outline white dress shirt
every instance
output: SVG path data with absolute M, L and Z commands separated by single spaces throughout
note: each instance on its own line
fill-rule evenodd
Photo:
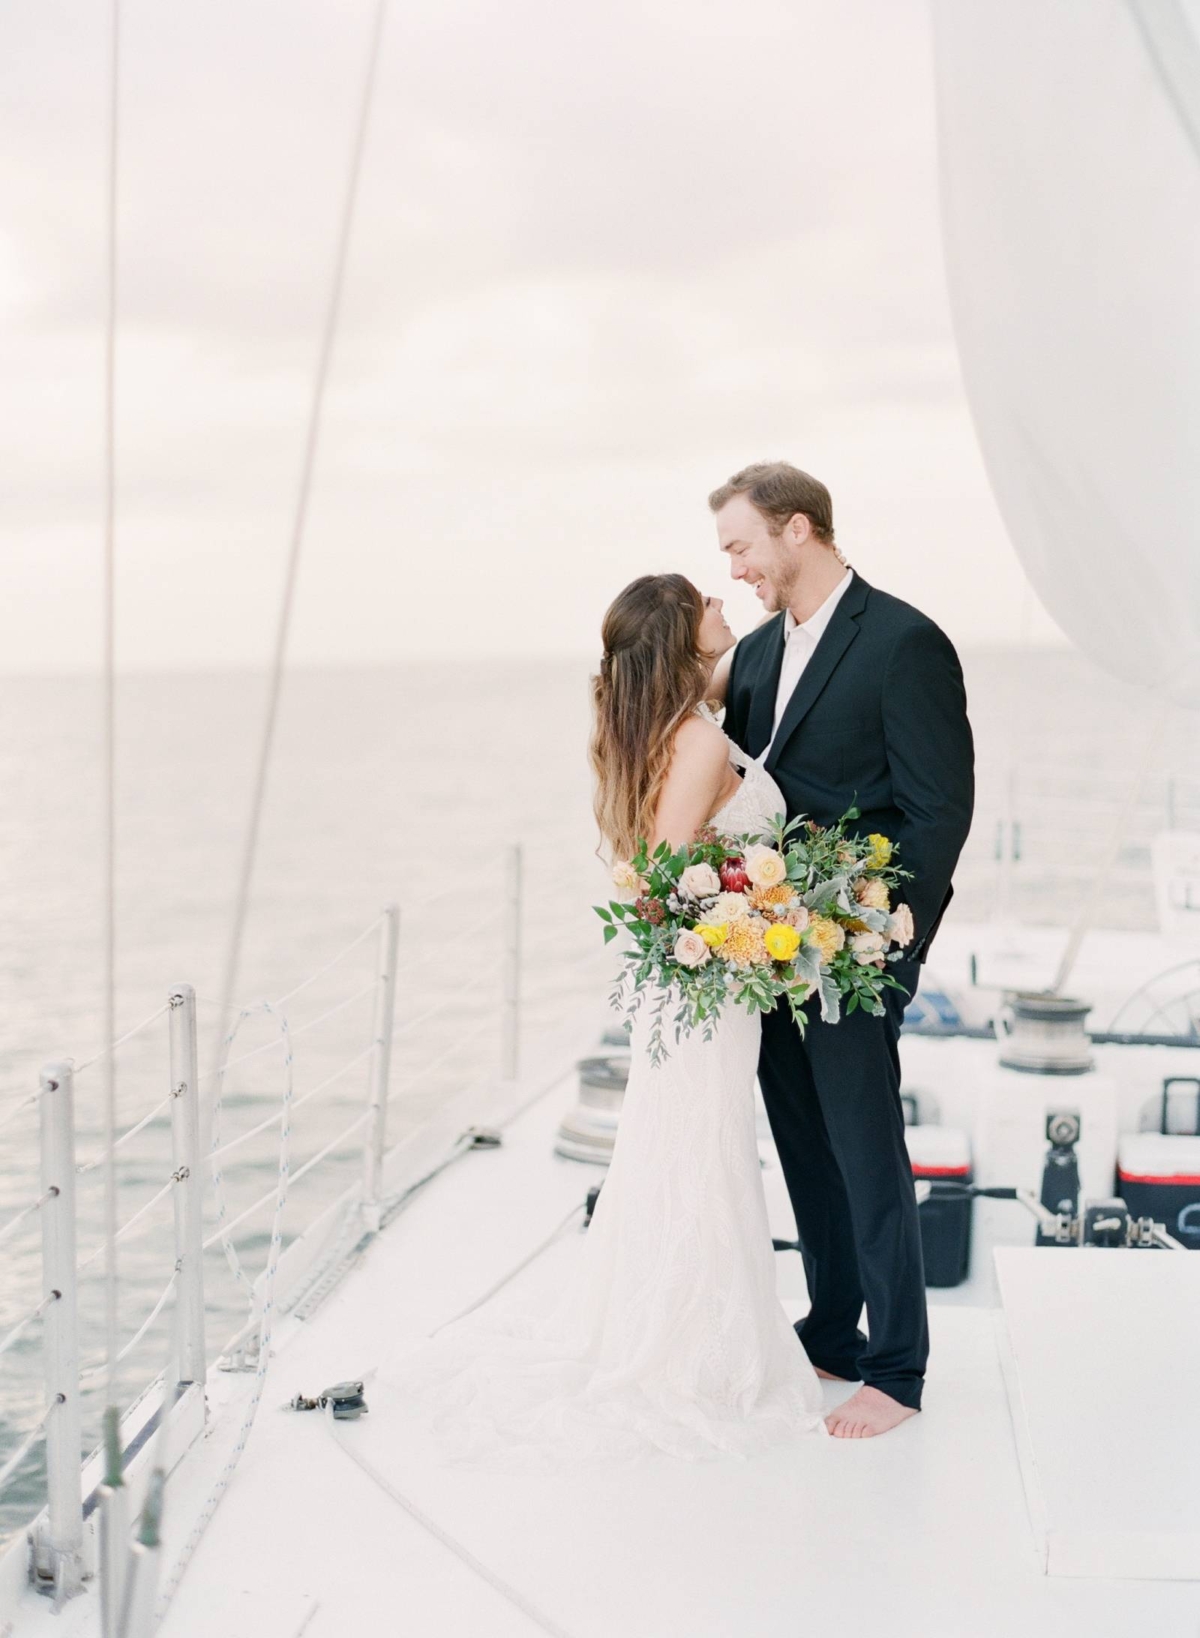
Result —
M 805 622 L 798 622 L 789 608 L 784 615 L 785 648 L 776 698 L 772 739 L 777 731 L 786 706 L 820 638 L 826 629 L 837 605 L 848 589 L 853 577 L 853 570 L 848 567 L 846 572 L 819 608 Z

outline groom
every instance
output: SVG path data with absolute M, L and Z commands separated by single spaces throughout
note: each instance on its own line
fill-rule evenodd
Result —
M 864 1437 L 886 1432 L 919 1410 L 929 1343 L 920 1234 L 901 1106 L 898 1040 L 904 1007 L 917 987 L 919 969 L 952 893 L 951 877 L 969 828 L 973 804 L 973 745 L 960 666 L 953 645 L 935 624 L 912 606 L 872 586 L 846 564 L 835 544 L 830 494 L 821 482 L 784 461 L 747 466 L 708 497 L 734 581 L 748 581 L 772 615 L 735 648 L 727 689 L 725 730 L 751 757 L 761 757 L 785 795 L 789 819 L 802 814 L 826 826 L 853 805 L 862 810 L 854 834 L 884 833 L 897 847 L 899 865 L 913 873 L 898 894 L 910 906 L 916 935 L 904 958 L 888 967 L 907 993 L 886 989 L 883 1018 L 858 1010 L 833 1027 L 812 1016 L 804 1038 L 780 1008 L 765 1016 L 759 1078 L 797 1224 L 812 1307 L 796 1330 L 819 1374 L 863 1384 L 826 1422 L 837 1437 Z M 865 1302 L 869 1341 L 858 1323 Z

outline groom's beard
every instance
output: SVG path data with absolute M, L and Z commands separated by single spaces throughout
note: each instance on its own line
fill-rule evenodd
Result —
M 788 607 L 793 599 L 798 579 L 798 574 L 781 572 L 780 574 L 765 577 L 765 592 L 762 600 L 765 608 L 771 613 L 776 613 Z

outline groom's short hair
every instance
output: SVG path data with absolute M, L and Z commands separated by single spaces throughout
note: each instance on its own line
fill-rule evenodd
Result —
M 756 463 L 742 469 L 709 495 L 708 504 L 715 514 L 735 495 L 745 494 L 753 505 L 764 515 L 773 534 L 779 534 L 792 516 L 799 513 L 807 517 L 816 538 L 826 544 L 834 544 L 834 532 L 831 496 L 826 486 L 817 479 L 787 462 L 777 461 Z

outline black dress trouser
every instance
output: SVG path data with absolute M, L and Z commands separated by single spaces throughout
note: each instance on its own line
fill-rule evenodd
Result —
M 764 1015 L 759 1081 L 796 1220 L 812 1307 L 795 1328 L 813 1364 L 836 1375 L 872 1385 L 908 1407 L 919 1408 L 928 1351 L 928 1327 L 920 1233 L 912 1173 L 904 1137 L 898 1041 L 904 1007 L 918 986 L 919 964 L 908 959 L 889 968 L 907 991 L 886 990 L 883 1018 L 856 1011 L 834 1025 L 823 1024 L 813 1006 L 804 1038 L 783 1008 Z M 870 1340 L 858 1328 L 864 1301 Z

